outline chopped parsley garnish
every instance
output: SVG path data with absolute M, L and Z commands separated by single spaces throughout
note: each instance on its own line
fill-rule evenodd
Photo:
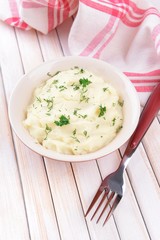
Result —
M 46 126 L 45 130 L 46 136 L 44 140 L 46 140 L 48 136 L 48 135 L 52 130 L 53 129 L 46 124 Z
M 77 129 L 74 129 L 72 133 L 74 135 L 72 136 L 71 136 L 75 141 L 80 143 L 79 139 L 76 137 Z
M 85 88 L 91 83 L 93 83 L 87 79 L 89 78 L 82 78 L 80 79 L 79 80 L 79 84 L 75 83 L 74 83 L 70 86 L 73 86 L 73 90 L 78 90 L 79 88 L 80 92 L 80 102 L 84 101 L 87 102 L 89 101 L 89 97 L 86 97 L 85 94 L 88 90 Z
M 52 111 L 51 110 L 53 107 L 53 98 L 49 99 L 45 99 L 43 100 L 48 103 L 47 104 L 48 111 Z
M 84 136 L 87 138 L 89 138 L 88 132 L 86 131 L 87 130 L 83 131 Z
M 59 121 L 54 121 L 54 122 L 57 126 L 61 126 L 70 124 L 70 119 L 68 115 L 68 119 L 66 116 L 62 115 L 59 117 Z
M 99 113 L 98 117 L 100 117 L 104 116 L 104 115 L 106 112 L 106 106 L 104 106 L 103 108 L 101 104 L 99 107 Z
M 77 112 L 82 109 L 77 108 L 76 109 L 75 108 L 73 113 L 76 117 L 77 116 Z
M 83 132 L 84 136 L 87 136 L 87 131 L 86 130 Z
M 78 116 L 76 117 L 85 119 L 87 116 L 86 114 L 84 115 L 78 113 L 79 109 L 80 110 L 82 109 L 77 108 L 75 109 L 74 110 L 73 115 Z
M 72 131 L 73 135 L 76 135 L 76 131 L 78 130 L 74 129 L 73 133 Z
M 37 101 L 41 103 L 41 101 L 42 101 L 40 97 L 36 97 Z
M 79 81 L 79 83 L 83 86 L 81 87 L 85 87 L 91 83 L 93 83 L 86 78 L 81 78 Z
M 75 73 L 75 76 L 77 74 L 81 74 L 85 72 L 85 70 L 81 68 L 79 71 L 80 72 Z
M 89 97 L 84 96 L 86 95 L 81 94 L 80 97 L 80 102 L 84 101 L 88 103 L 89 99 Z
M 84 73 L 86 71 L 84 69 L 80 69 L 80 73 Z
M 78 85 L 75 83 L 74 83 L 70 86 L 73 86 L 73 90 L 78 90 L 79 89 L 79 85 Z
M 54 79 L 56 80 L 53 80 L 52 84 L 54 84 L 58 83 L 58 80 Z
M 109 88 L 110 87 L 103 88 L 103 91 L 106 92 L 107 91 L 110 95 L 111 93 L 111 92 Z
M 81 118 L 85 119 L 87 117 L 86 113 L 85 115 L 79 114 L 78 114 L 78 117 Z
M 78 85 L 74 85 L 73 91 L 74 90 L 78 90 L 79 88 L 79 86 Z
M 60 86 L 59 87 L 60 91 L 65 91 L 63 90 L 68 89 L 64 86 L 62 85 Z
M 104 93 L 106 91 L 107 91 L 108 88 L 103 88 Z
M 115 124 L 116 118 L 113 118 L 112 121 L 112 126 L 116 125 Z
M 80 143 L 80 140 L 75 136 L 71 136 L 75 141 Z

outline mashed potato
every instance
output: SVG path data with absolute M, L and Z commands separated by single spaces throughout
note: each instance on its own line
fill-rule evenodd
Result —
M 27 110 L 26 118 L 23 122 L 24 126 L 35 140 L 46 148 L 65 154 L 84 154 L 96 151 L 106 145 L 113 140 L 122 127 L 123 119 L 123 100 L 118 95 L 115 89 L 101 78 L 86 70 L 76 67 L 66 71 L 61 71 L 54 74 L 48 73 L 49 79 L 36 89 L 35 90 L 33 100 Z

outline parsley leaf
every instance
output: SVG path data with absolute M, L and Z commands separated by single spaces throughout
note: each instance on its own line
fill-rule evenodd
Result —
M 73 138 L 75 141 L 80 143 L 79 139 L 76 137 L 77 129 L 73 129 L 75 130 L 71 133 L 74 135 L 70 137 Z
M 115 116 L 112 120 L 112 126 L 116 125 L 115 124 L 116 119 Z
M 79 81 L 80 84 L 84 87 L 85 87 L 91 83 L 93 83 L 86 78 L 81 78 Z
M 104 116 L 104 115 L 106 112 L 106 107 L 104 106 L 103 108 L 102 105 L 100 105 L 99 108 L 99 113 L 98 117 Z
M 42 99 L 41 101 L 41 98 L 36 96 L 36 100 L 41 103 Z
M 69 117 L 67 118 L 66 116 L 62 115 L 59 117 L 59 121 L 54 121 L 54 122 L 57 126 L 61 126 L 70 124 Z

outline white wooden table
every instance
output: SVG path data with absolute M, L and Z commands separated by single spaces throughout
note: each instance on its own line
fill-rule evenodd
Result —
M 154 121 L 139 147 L 133 157 L 128 167 L 125 175 L 126 181 L 126 190 L 125 195 L 119 206 L 106 225 L 102 228 L 102 223 L 96 224 L 96 220 L 90 221 L 90 215 L 85 218 L 84 215 L 91 201 L 103 178 L 116 168 L 120 160 L 120 155 L 118 151 L 101 159 L 88 162 L 78 163 L 70 163 L 60 162 L 42 157 L 25 147 L 12 131 L 9 124 L 7 109 L 7 103 L 13 88 L 21 76 L 44 61 L 56 58 L 65 55 L 69 55 L 67 44 L 67 36 L 72 23 L 72 19 L 70 19 L 46 36 L 32 30 L 27 32 L 13 28 L 0 21 L 0 64 L 1 68 L 0 75 L 0 240 L 99 240 L 160 240 L 160 126 L 158 116 Z

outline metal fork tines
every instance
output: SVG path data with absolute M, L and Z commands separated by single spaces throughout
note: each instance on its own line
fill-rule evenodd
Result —
M 118 194 L 115 192 L 110 191 L 105 187 L 101 186 L 98 190 L 93 200 L 90 205 L 90 206 L 86 214 L 86 217 L 90 211 L 98 200 L 102 194 L 104 194 L 103 195 L 91 218 L 91 221 L 98 212 L 102 207 L 102 209 L 96 222 L 97 224 L 101 218 L 104 212 L 106 212 L 107 208 L 108 208 L 107 216 L 106 217 L 103 223 L 103 227 L 115 209 L 120 201 L 122 197 L 122 196 Z

